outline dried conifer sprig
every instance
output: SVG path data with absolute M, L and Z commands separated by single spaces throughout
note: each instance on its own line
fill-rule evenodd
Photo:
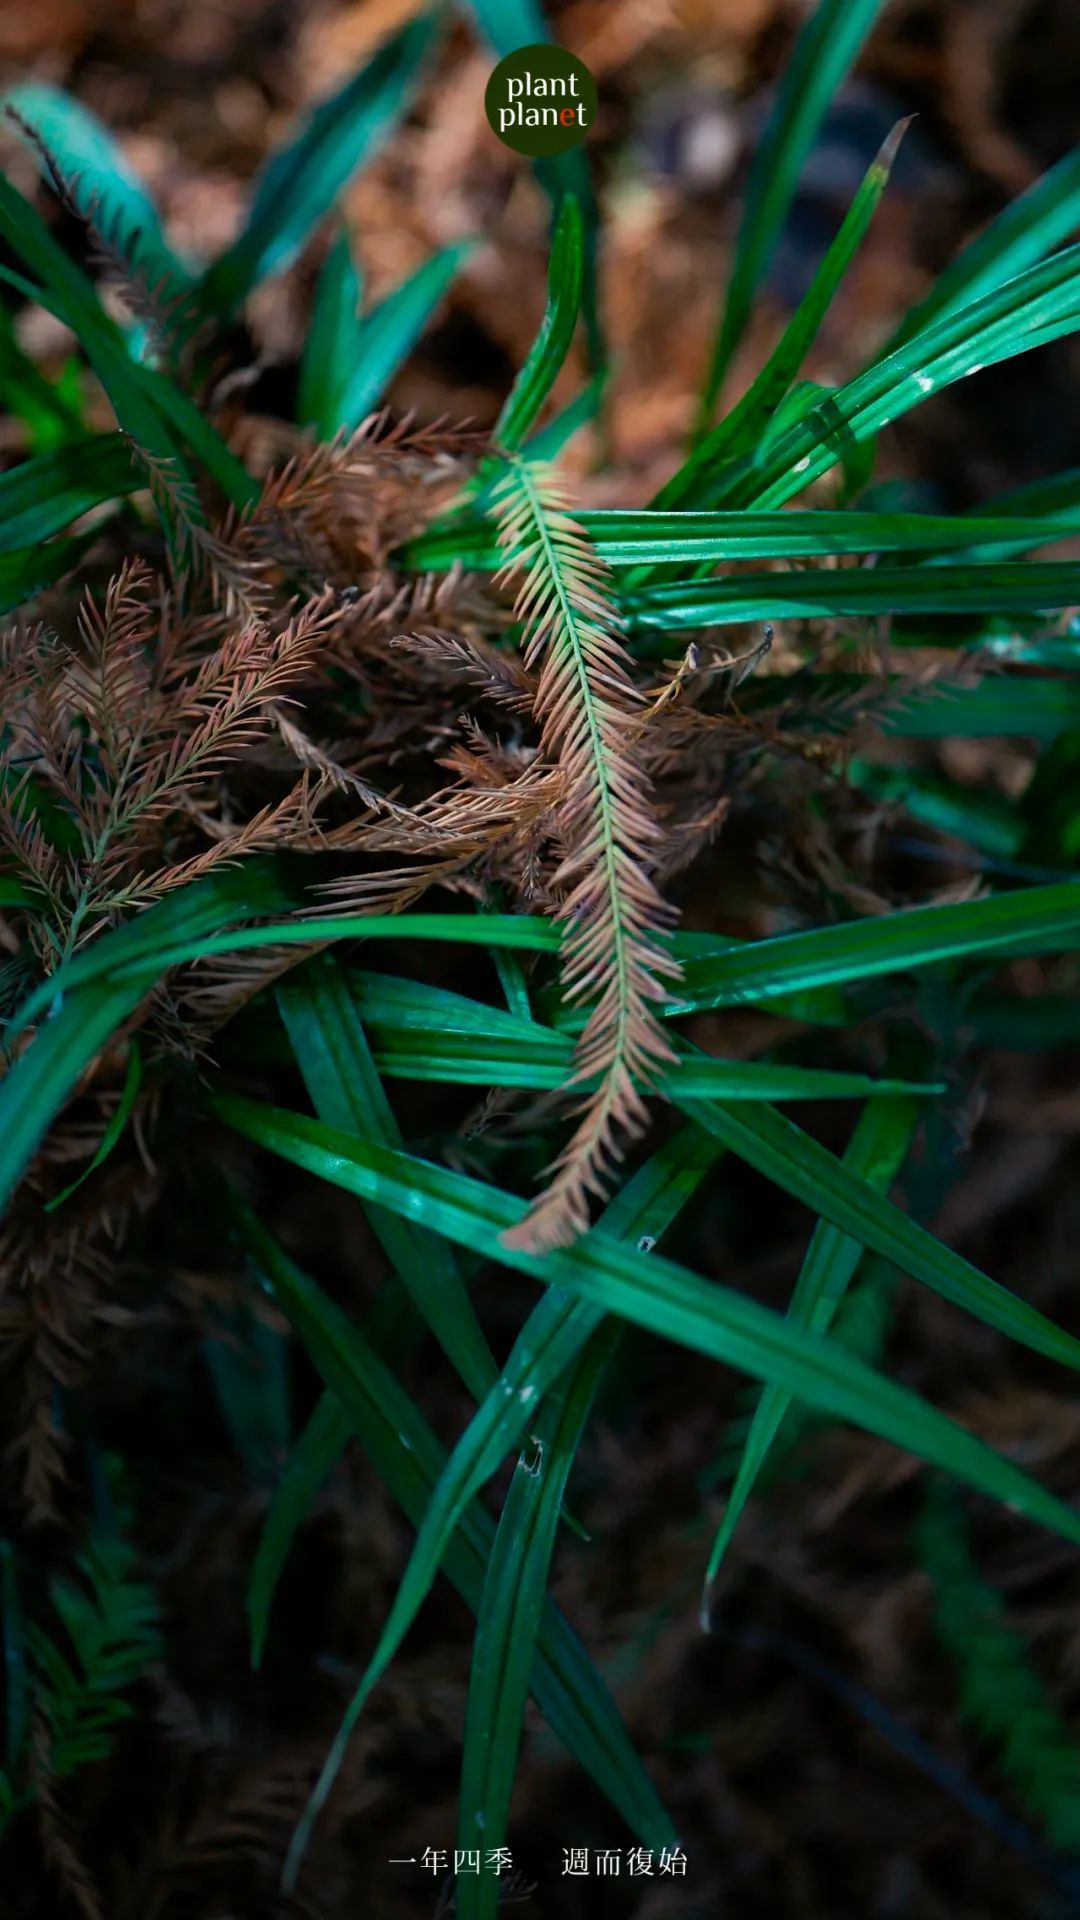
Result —
M 32 921 L 32 937 L 47 942 L 52 960 L 73 951 L 110 916 L 139 907 L 219 864 L 312 833 L 313 771 L 307 768 L 291 791 L 236 822 L 220 816 L 221 777 L 272 733 L 278 705 L 310 674 L 340 614 L 332 596 L 324 594 L 283 612 L 272 627 L 250 617 L 239 624 L 175 622 L 167 595 L 142 562 L 133 562 L 111 582 L 100 609 L 88 594 L 79 613 L 77 641 L 69 642 L 43 628 L 11 637 L 0 653 L 0 720 L 22 780 L 0 803 L 0 845 L 43 894 L 48 911 Z M 62 853 L 43 832 L 28 804 L 29 781 L 51 792 L 66 817 L 69 844 Z M 188 859 L 182 844 L 194 821 L 212 842 Z
M 648 1118 L 643 1090 L 673 1055 L 655 1013 L 678 969 L 657 938 L 672 917 L 651 879 L 663 851 L 663 837 L 651 808 L 647 781 L 634 738 L 642 707 L 607 590 L 607 572 L 569 512 L 559 484 L 548 466 L 518 458 L 508 463 L 494 494 L 500 541 L 508 556 L 502 577 L 521 575 L 514 616 L 523 624 L 525 666 L 538 676 L 535 703 L 545 757 L 559 765 L 563 783 L 557 822 L 563 857 L 551 881 L 567 929 L 562 952 L 564 993 L 571 1002 L 593 1002 L 576 1050 L 574 1081 L 593 1082 L 571 1139 L 550 1168 L 551 1182 L 511 1237 L 515 1245 L 540 1251 L 568 1243 L 589 1225 L 589 1196 L 603 1194 L 606 1175 Z

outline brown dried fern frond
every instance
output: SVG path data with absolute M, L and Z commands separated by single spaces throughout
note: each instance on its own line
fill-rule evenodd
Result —
M 391 550 L 422 529 L 462 477 L 463 465 L 479 449 L 479 435 L 443 422 L 419 427 L 407 418 L 393 425 L 386 411 L 372 415 L 353 432 L 303 450 L 266 480 L 260 498 L 239 522 L 226 526 L 226 540 L 250 553 L 316 572 L 326 579 L 342 573 L 351 580 L 367 567 L 382 568 Z
M 322 767 L 305 768 L 301 779 L 232 820 L 222 782 L 239 761 L 251 761 L 275 734 L 282 702 L 296 696 L 328 654 L 342 607 L 327 593 L 282 609 L 270 622 L 252 617 L 233 627 L 223 615 L 178 621 L 173 597 L 146 565 L 135 561 L 122 568 L 98 605 L 87 595 L 70 640 L 42 628 L 12 636 L 0 659 L 0 716 L 9 744 L 8 763 L 17 776 L 0 803 L 0 852 L 37 887 L 47 911 L 31 917 L 27 936 L 50 966 L 99 930 L 103 920 L 142 906 L 218 864 L 286 843 L 312 843 L 317 801 L 330 784 Z M 42 832 L 38 799 L 47 790 L 64 839 Z M 209 834 L 211 846 L 190 850 L 193 823 Z
M 507 1242 L 536 1252 L 568 1243 L 589 1225 L 588 1196 L 603 1194 L 606 1176 L 648 1117 L 642 1089 L 673 1056 L 655 1012 L 678 968 L 656 938 L 672 917 L 650 877 L 664 849 L 633 733 L 642 705 L 620 637 L 620 623 L 606 595 L 607 572 L 568 511 L 559 483 L 545 465 L 515 458 L 494 491 L 500 542 L 509 555 L 502 575 L 522 575 L 514 615 L 524 625 L 526 669 L 539 674 L 535 705 L 545 758 L 557 762 L 565 782 L 557 822 L 564 855 L 551 884 L 563 897 L 557 914 L 567 924 L 562 953 L 564 993 L 570 1002 L 594 1001 L 576 1050 L 574 1081 L 597 1082 L 580 1109 L 579 1126 L 550 1169 L 552 1181 Z
M 176 460 L 158 454 L 126 435 L 133 456 L 146 472 L 148 488 L 166 524 L 171 524 L 174 531 L 174 571 L 207 580 L 221 614 L 228 618 L 238 615 L 249 618 L 265 617 L 274 599 L 274 587 L 265 577 L 266 559 L 245 549 L 236 538 L 236 522 L 230 515 L 221 531 L 207 525 L 195 486 L 182 472 Z
M 531 711 L 535 695 L 535 686 L 519 657 L 501 650 L 483 638 L 433 627 L 423 627 L 411 632 L 398 634 L 390 641 L 391 647 L 431 666 L 435 678 L 468 680 L 494 703 L 519 711 Z

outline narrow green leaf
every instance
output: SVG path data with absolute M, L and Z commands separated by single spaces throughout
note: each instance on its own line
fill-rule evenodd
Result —
M 332 431 L 356 428 L 376 404 L 414 346 L 470 250 L 473 242 L 461 241 L 434 254 L 361 319 L 356 330 L 348 373 L 341 390 L 339 413 Z
M 837 1158 L 785 1116 L 762 1104 L 727 1110 L 716 1103 L 686 1102 L 683 1110 L 739 1156 L 821 1216 L 979 1320 L 1036 1351 L 1075 1369 L 1080 1367 L 1080 1342 L 980 1271 L 850 1173 Z
M 1000 792 L 951 781 L 928 770 L 879 764 L 856 756 L 847 764 L 846 775 L 850 784 L 871 797 L 899 805 L 912 817 L 942 833 L 959 838 L 993 859 L 1018 857 L 1025 837 L 1025 825 L 1013 802 Z
M 975 299 L 1027 269 L 1080 228 L 1080 148 L 1076 148 L 1009 204 L 942 273 L 925 299 L 908 312 L 883 351 L 892 353 L 935 320 L 971 304 Z
M 727 506 L 779 507 L 836 464 L 852 446 L 866 440 L 930 396 L 963 377 L 1075 331 L 1080 324 L 1080 247 L 1073 246 L 1039 263 L 955 313 L 945 313 L 896 350 L 835 391 L 759 455 L 747 458 L 739 487 L 724 489 Z
M 1073 605 L 1080 601 L 1080 564 L 1022 562 L 946 565 L 922 569 L 907 567 L 833 568 L 741 575 L 652 586 L 623 596 L 622 604 L 630 631 L 670 634 L 736 622 L 845 615 L 1043 611 Z
M 149 368 L 141 369 L 147 393 L 160 415 L 183 444 L 191 451 L 231 505 L 241 508 L 253 504 L 259 497 L 261 487 L 223 440 L 210 420 L 173 381 Z
M 602 559 L 613 568 L 706 561 L 721 563 L 757 558 L 838 556 L 894 552 L 934 553 L 993 544 L 999 550 L 1031 548 L 1071 536 L 1075 530 L 1069 515 L 944 516 L 851 511 L 691 512 L 617 510 L 580 512 L 574 516 Z M 438 570 L 461 564 L 477 570 L 496 571 L 507 559 L 489 522 L 474 518 L 424 535 L 400 550 L 403 563 L 419 570 Z M 680 582 L 677 590 L 700 594 L 722 582 Z M 781 589 L 792 575 L 768 575 Z M 841 586 L 851 576 L 838 576 Z
M 420 989 L 410 996 L 405 1025 L 400 1023 L 403 999 L 413 984 L 362 974 L 354 977 L 357 1006 L 373 1032 L 375 1065 L 390 1077 L 468 1084 L 557 1090 L 567 1084 L 575 1049 L 572 1034 L 520 1018 L 468 1018 L 468 1009 L 490 1017 L 492 1010 L 444 992 Z M 696 1051 L 685 1054 L 656 1081 L 669 1098 L 718 1098 L 727 1101 L 856 1098 L 869 1094 L 902 1091 L 930 1093 L 941 1089 L 873 1079 L 864 1075 L 768 1063 L 712 1059 Z M 458 1018 L 454 1003 L 460 1000 L 463 1018 Z
M 578 200 L 571 194 L 562 201 L 554 228 L 548 271 L 548 295 L 541 326 L 500 413 L 493 435 L 495 443 L 505 451 L 516 451 L 536 421 L 569 352 L 580 311 L 584 273 L 584 229 Z
M 1080 688 L 1074 680 L 1011 674 L 989 674 L 974 684 L 958 685 L 943 680 L 901 690 L 897 680 L 898 698 L 882 712 L 880 723 L 883 734 L 897 738 L 920 739 L 1011 737 L 1049 740 L 1077 728 L 1080 711 Z M 856 676 L 809 676 L 804 684 L 806 698 L 841 696 L 845 684 L 856 690 Z
M 145 484 L 121 435 L 109 432 L 35 457 L 0 475 L 0 554 L 45 541 L 83 514 L 106 501 L 131 493 Z
M 115 1108 L 96 1151 L 85 1170 L 46 1205 L 46 1212 L 53 1212 L 65 1202 L 107 1159 L 120 1139 L 129 1119 L 141 1086 L 142 1076 L 141 1053 L 137 1038 L 133 1035 L 129 1048 L 125 1079 L 120 1098 Z
M 0 1083 L 0 1212 L 6 1205 L 17 1181 L 46 1130 L 94 1056 L 137 1007 L 162 974 L 153 943 L 180 934 L 194 936 L 235 919 L 283 908 L 288 899 L 271 866 L 250 863 L 247 870 L 226 871 L 166 898 L 138 919 L 95 942 L 84 958 L 93 956 L 98 973 L 90 992 L 68 993 L 63 969 L 30 996 L 7 1031 L 8 1043 L 47 1007 L 52 1011 Z
M 578 203 L 584 226 L 584 266 L 582 286 L 582 314 L 586 328 L 590 369 L 597 373 L 605 367 L 606 356 L 599 316 L 596 271 L 596 239 L 599 223 L 585 146 L 580 144 L 557 156 L 536 159 L 533 163 L 537 179 L 551 202 L 554 222 L 558 221 L 564 200 L 570 196 Z M 501 59 L 520 48 L 548 43 L 553 40 L 539 0 L 468 0 L 479 27 Z
M 55 540 L 23 549 L 0 553 L 0 614 L 14 610 L 63 577 L 77 565 L 89 543 L 87 535 L 63 540 Z
M 603 1321 L 603 1309 L 552 1286 L 529 1315 L 500 1374 L 457 1443 L 435 1487 L 419 1528 L 412 1555 L 375 1649 L 343 1719 L 293 1843 L 289 1859 L 295 1874 L 313 1825 L 339 1771 L 349 1741 L 372 1689 L 395 1655 L 430 1589 L 466 1509 L 509 1451 L 526 1432 L 546 1392 L 577 1357 Z M 667 1229 L 717 1157 L 716 1145 L 695 1128 L 686 1130 L 635 1174 L 604 1216 L 609 1230 L 632 1242 L 647 1232 L 651 1244 Z
M 556 1387 L 542 1412 L 529 1446 L 517 1462 L 490 1557 L 478 1612 L 468 1695 L 458 1819 L 458 1840 L 462 1850 L 500 1848 L 504 1841 L 543 1603 L 565 1487 L 600 1379 L 618 1340 L 620 1329 L 611 1323 L 599 1327 L 574 1366 L 565 1388 Z M 493 1920 L 499 1901 L 498 1882 L 492 1874 L 458 1875 L 456 1905 L 459 1920 Z
M 204 311 L 225 316 L 234 309 L 260 280 L 287 267 L 355 172 L 365 163 L 409 108 L 439 33 L 438 10 L 415 17 L 335 93 L 318 104 L 296 137 L 272 154 L 257 179 L 245 226 L 237 241 L 209 267 L 198 288 L 199 304 Z
M 863 1254 L 863 1245 L 823 1219 L 816 1226 L 787 1311 L 792 1322 L 820 1335 L 826 1335 Z M 710 1628 L 710 1595 L 725 1554 L 793 1399 L 782 1387 L 766 1384 L 758 1401 L 724 1516 L 712 1547 L 705 1576 L 700 1620 L 704 1631 Z M 847 1173 L 886 1194 L 907 1150 L 918 1118 L 914 1103 L 903 1099 L 877 1099 L 867 1102 L 842 1161 Z
M 297 416 L 299 423 L 315 427 L 321 440 L 332 438 L 340 423 L 342 393 L 354 364 L 363 287 L 345 229 L 341 230 L 327 255 L 318 278 L 300 362 Z
M 558 953 L 561 936 L 558 926 L 538 915 L 405 914 L 393 915 L 354 914 L 278 921 L 267 927 L 237 928 L 231 933 L 200 932 L 201 916 L 190 934 L 183 914 L 164 916 L 165 900 L 119 930 L 94 942 L 36 989 L 20 1007 L 13 1027 L 16 1033 L 55 1004 L 58 995 L 107 975 L 116 984 L 131 969 L 141 970 L 144 961 L 153 962 L 160 970 L 217 952 L 240 951 L 274 943 L 288 945 L 351 938 L 414 938 Z M 244 873 L 256 876 L 255 895 L 266 900 L 265 907 L 246 904 L 242 889 L 235 890 L 232 910 L 223 907 L 216 925 L 221 926 L 295 903 L 256 862 L 245 862 Z M 195 889 L 187 889 L 171 901 L 192 895 Z
M 975 957 L 1000 959 L 1013 952 L 1080 949 L 1080 884 L 1068 882 L 993 895 L 977 900 L 915 908 L 757 942 L 688 958 L 672 1012 L 686 1012 L 768 998 L 777 993 L 877 976 L 939 961 Z
M 987 993 L 974 996 L 965 1011 L 962 1025 L 971 1031 L 980 1045 L 1012 1049 L 1056 1050 L 1080 1046 L 1080 994 L 1041 994 L 1036 998 Z
M 393 1149 L 402 1146 L 400 1131 L 381 1084 L 360 1018 L 334 956 L 320 955 L 279 985 L 277 1000 L 307 1090 L 318 1115 L 329 1124 L 374 1139 Z M 422 1317 L 477 1401 L 484 1397 L 498 1373 L 450 1247 L 441 1237 L 376 1206 L 368 1209 L 370 1223 Z
M 353 1426 L 340 1402 L 328 1391 L 321 1396 L 314 1411 L 291 1449 L 282 1479 L 269 1504 L 250 1572 L 247 1595 L 252 1667 L 260 1668 L 265 1647 L 271 1604 L 296 1531 L 309 1512 L 322 1485 L 343 1450 Z
M 288 900 L 272 868 L 249 862 L 246 868 L 176 894 L 126 926 L 100 939 L 27 997 L 10 1029 L 12 1037 L 52 1008 L 33 1041 L 0 1084 L 0 1206 L 4 1203 L 45 1129 L 91 1058 L 169 966 L 210 953 L 320 938 L 407 936 L 558 950 L 559 931 L 553 924 L 530 916 L 410 915 L 281 921 L 221 934 L 216 929 L 243 918 L 279 910 Z M 996 955 L 1076 946 L 1080 890 L 1067 882 L 950 906 L 922 909 L 736 948 L 728 944 L 707 958 L 693 942 L 680 995 L 670 1011 L 688 1011 L 872 976 L 959 955 Z M 76 987 L 93 985 L 92 994 L 75 993 Z
M 417 1219 L 487 1257 L 498 1234 L 499 1259 L 648 1329 L 786 1389 L 837 1419 L 850 1420 L 939 1466 L 1080 1544 L 1080 1517 L 1022 1472 L 905 1388 L 740 1293 L 693 1275 L 662 1257 L 632 1252 L 596 1227 L 574 1245 L 537 1256 L 506 1245 L 502 1236 L 525 1216 L 526 1203 L 482 1182 L 326 1127 L 316 1121 L 227 1094 L 210 1102 L 218 1117 L 260 1146 L 345 1189 Z M 791 1191 L 816 1193 L 810 1205 L 950 1298 L 1031 1347 L 1075 1367 L 1080 1366 L 1080 1344 L 937 1242 L 860 1182 L 843 1178 L 843 1168 L 823 1149 L 807 1154 L 807 1137 L 792 1127 L 790 1140 L 776 1130 L 791 1125 L 775 1115 L 776 1129 L 757 1124 L 747 1128 L 705 1103 L 686 1103 L 692 1118 Z M 771 1168 L 775 1147 L 798 1160 L 783 1178 Z
M 124 335 L 102 308 L 91 282 L 55 241 L 36 209 L 0 174 L 0 235 L 36 277 L 38 284 L 23 282 L 21 277 L 4 268 L 4 276 L 72 329 L 111 402 L 118 420 L 137 447 L 173 464 L 181 477 L 190 481 L 179 443 L 150 395 L 151 370 L 132 361 Z M 176 389 L 178 401 L 195 413 L 193 406 Z M 160 385 L 172 393 L 172 382 L 161 380 Z
M 336 1394 L 367 1454 L 414 1526 L 419 1525 L 446 1460 L 445 1451 L 398 1380 L 345 1315 L 280 1251 L 259 1220 L 237 1202 L 232 1209 L 237 1233 L 327 1385 Z M 645 1845 L 658 1846 L 672 1843 L 673 1829 L 629 1741 L 603 1680 L 556 1608 L 545 1602 L 533 1679 L 534 1698 L 560 1740 L 607 1795 Z M 443 1560 L 446 1573 L 474 1613 L 478 1606 L 495 1530 L 487 1511 L 474 1501 L 465 1512 Z
M 755 293 L 772 257 L 792 204 L 802 167 L 835 94 L 880 11 L 881 0 L 823 0 L 802 27 L 782 75 L 768 124 L 753 159 L 734 265 L 720 327 L 705 383 L 701 406 L 702 425 L 709 425 L 725 375 L 748 322 Z
M 678 475 L 657 495 L 658 505 L 701 499 L 710 473 L 722 463 L 747 451 L 781 404 L 810 351 L 839 286 L 865 236 L 887 184 L 908 120 L 894 126 L 860 185 L 836 237 L 828 249 L 810 287 L 769 358 L 749 388 L 719 424 L 703 434 Z M 718 346 L 719 377 L 703 397 L 702 420 L 709 420 L 732 349 L 721 342 Z

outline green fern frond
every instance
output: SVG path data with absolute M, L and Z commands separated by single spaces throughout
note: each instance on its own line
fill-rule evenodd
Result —
M 670 916 L 650 877 L 662 844 L 633 736 L 642 708 L 619 636 L 619 620 L 607 597 L 607 570 L 572 517 L 552 469 L 541 463 L 515 457 L 493 492 L 501 545 L 509 555 L 502 574 L 522 575 L 514 614 L 524 627 L 525 666 L 539 675 L 535 704 L 545 754 L 560 766 L 564 782 L 558 822 L 563 858 L 551 884 L 563 894 L 559 915 L 569 928 L 563 945 L 563 985 L 567 1000 L 595 1002 L 577 1047 L 573 1082 L 594 1082 L 572 1138 L 548 1171 L 554 1178 L 507 1243 L 539 1251 L 568 1243 L 589 1225 L 588 1196 L 603 1194 L 605 1176 L 623 1153 L 625 1139 L 641 1132 L 648 1117 L 642 1089 L 673 1056 L 653 1009 L 667 997 L 664 981 L 678 971 L 655 939 Z
M 1073 1736 L 1053 1706 L 1023 1638 L 1008 1625 L 1001 1596 L 982 1578 L 973 1560 L 960 1502 L 940 1482 L 930 1488 L 916 1534 L 920 1561 L 934 1583 L 936 1630 L 957 1671 L 960 1714 L 997 1752 L 1004 1773 L 1009 1777 L 1023 1806 L 1054 1846 L 1066 1852 L 1080 1852 L 1080 1756 Z
M 119 1538 L 96 1539 L 77 1563 L 82 1580 L 54 1580 L 49 1593 L 67 1637 L 65 1648 L 39 1626 L 29 1627 L 27 1639 L 32 1662 L 35 1703 L 46 1732 L 49 1778 L 62 1779 L 109 1755 L 117 1726 L 134 1712 L 125 1695 L 161 1651 L 157 1601 L 151 1587 L 130 1578 L 136 1557 L 131 1546 Z

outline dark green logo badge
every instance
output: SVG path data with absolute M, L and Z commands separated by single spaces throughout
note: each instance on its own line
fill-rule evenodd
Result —
M 583 140 L 594 122 L 598 94 L 591 73 L 580 59 L 558 46 L 538 44 L 516 50 L 500 61 L 491 74 L 485 94 L 486 115 L 494 131 L 507 146 L 528 157 L 548 157 L 563 153 Z

